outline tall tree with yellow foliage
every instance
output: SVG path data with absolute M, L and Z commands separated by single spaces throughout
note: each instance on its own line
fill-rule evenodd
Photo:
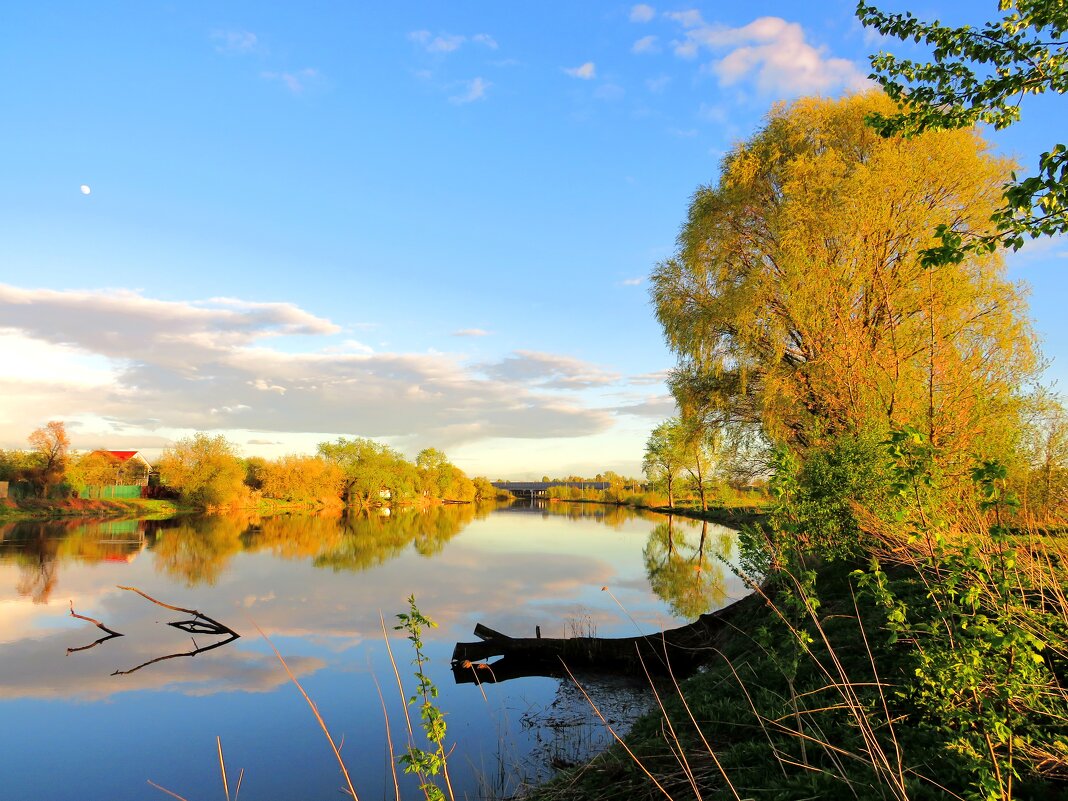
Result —
M 801 450 L 844 436 L 885 431 L 908 423 L 927 434 L 949 463 L 961 467 L 966 456 L 1006 445 L 1016 429 L 1020 384 L 1036 370 L 1036 351 L 1021 288 L 1006 281 L 998 254 L 974 254 L 960 262 L 925 268 L 919 255 L 933 244 L 935 226 L 951 219 L 956 230 L 986 231 L 1011 165 L 993 155 L 975 130 L 938 131 L 907 139 L 881 137 L 864 122 L 871 113 L 891 113 L 895 107 L 883 94 L 874 92 L 834 100 L 810 98 L 773 108 L 764 128 L 725 157 L 719 182 L 696 191 L 674 257 L 657 266 L 651 285 L 656 314 L 679 361 L 673 384 L 692 406 L 695 394 L 723 419 L 759 424 L 770 440 Z

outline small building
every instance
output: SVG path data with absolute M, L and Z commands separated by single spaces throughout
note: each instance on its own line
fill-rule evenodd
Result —
M 151 465 L 137 450 L 100 450 L 94 452 L 108 455 L 122 465 L 124 476 L 123 484 L 142 486 L 147 486 Z
M 151 470 L 149 463 L 138 451 L 130 450 L 125 451 L 100 449 L 91 452 L 88 457 L 92 464 L 91 468 L 83 479 L 88 483 L 74 488 L 80 497 L 94 499 L 131 499 L 143 497 L 147 491 Z

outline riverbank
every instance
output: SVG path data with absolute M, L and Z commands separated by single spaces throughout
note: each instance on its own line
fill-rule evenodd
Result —
M 585 499 L 549 499 L 553 503 L 569 503 L 598 504 L 647 511 L 670 516 L 679 516 L 714 523 L 736 529 L 749 525 L 765 526 L 769 506 L 759 505 L 715 506 L 704 510 L 689 506 L 647 505 L 630 500 L 616 501 Z
M 343 514 L 346 510 L 369 511 L 380 507 L 359 507 L 319 500 L 288 500 L 261 498 L 248 505 L 217 507 L 196 506 L 176 500 L 146 499 L 42 499 L 28 498 L 17 500 L 8 498 L 0 501 L 0 522 L 7 521 L 83 518 L 92 519 L 127 517 L 161 519 L 186 514 L 224 514 L 245 513 L 266 516 L 293 514 Z M 448 501 L 423 504 L 428 506 L 467 502 Z M 419 504 L 403 504 L 396 508 L 405 508 Z
M 526 797 L 538 801 L 606 801 L 610 799 L 775 798 L 889 798 L 898 799 L 973 798 L 1068 799 L 1068 776 L 1060 772 L 1068 742 L 1064 713 L 1068 700 L 1058 677 L 1065 674 L 1064 604 L 1047 602 L 1041 610 L 1017 606 L 1008 612 L 1022 632 L 977 605 L 950 611 L 951 598 L 932 588 L 930 575 L 906 561 L 876 572 L 862 560 L 812 564 L 808 576 L 779 576 L 774 584 L 735 606 L 709 650 L 703 671 L 677 684 L 678 691 L 662 697 L 664 710 L 639 719 L 626 739 L 588 763 L 568 771 Z M 946 577 L 958 570 L 948 558 L 939 568 Z
M 713 507 L 706 510 L 687 507 L 653 506 L 632 506 L 665 515 L 674 515 L 719 524 L 730 528 L 739 529 L 743 526 L 762 526 L 766 524 L 768 508 L 754 504 L 753 506 Z
M 10 498 L 0 501 L 0 522 L 14 522 L 22 520 L 39 520 L 77 518 L 97 519 L 121 517 L 134 517 L 150 519 L 165 519 L 183 513 L 190 513 L 197 510 L 174 501 L 155 499 L 81 499 L 77 498 L 44 500 L 29 498 L 16 501 Z

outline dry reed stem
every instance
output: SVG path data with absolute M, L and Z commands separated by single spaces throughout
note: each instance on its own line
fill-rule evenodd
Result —
M 414 747 L 415 739 L 414 730 L 412 725 L 407 702 L 399 672 L 388 638 L 384 622 L 384 618 L 380 610 L 380 622 L 388 655 L 396 680 L 404 711 L 408 735 L 409 748 Z M 443 776 L 450 800 L 455 798 L 448 771 L 446 755 L 439 743 L 439 750 L 441 759 Z M 415 772 L 422 784 L 428 783 L 428 777 L 421 771 Z
M 574 676 L 566 664 L 561 658 L 561 663 L 571 680 L 583 695 L 597 716 L 616 742 L 622 747 L 635 763 L 669 801 L 673 801 L 669 793 L 642 763 L 608 722 L 583 687 Z
M 146 780 L 148 784 L 163 792 L 179 801 L 188 801 L 185 798 L 157 784 L 150 780 Z
M 765 724 L 766 718 L 760 714 L 744 682 L 731 661 L 722 652 L 717 649 L 713 649 L 724 660 L 747 699 L 751 710 L 762 730 L 768 742 L 770 750 L 780 764 L 780 768 L 785 778 L 788 774 L 782 764 L 782 760 L 771 736 Z
M 694 791 L 696 797 L 701 800 L 701 795 L 692 770 L 685 755 L 685 751 L 682 747 L 643 658 L 638 651 L 638 657 L 650 687 L 679 751 L 676 756 Z M 695 729 L 725 782 L 736 799 L 740 799 L 734 787 L 704 735 L 683 695 L 671 668 L 666 642 L 664 642 L 664 663 L 678 695 Z M 624 614 L 631 620 L 638 632 L 643 633 L 637 622 L 606 584 L 601 590 L 608 594 Z
M 636 651 L 650 688 L 661 712 L 662 718 L 667 727 L 675 747 L 673 749 L 670 742 L 669 747 L 686 776 L 697 799 L 701 801 L 701 794 L 686 756 L 686 752 L 674 728 L 673 724 L 656 688 L 655 684 L 641 656 L 639 647 L 635 646 Z M 666 643 L 665 645 L 665 659 L 667 658 Z
M 737 801 L 741 801 L 740 797 L 711 746 L 708 742 L 701 727 L 697 722 L 691 709 L 672 670 L 665 647 L 665 660 L 670 678 L 683 707 L 708 753 L 712 758 L 718 770 Z M 646 667 L 643 661 L 643 670 Z M 647 678 L 649 672 L 646 670 Z
M 876 686 L 883 709 L 890 735 L 890 739 L 893 744 L 896 758 L 897 773 L 900 783 L 903 788 L 905 784 L 904 775 L 904 764 L 903 755 L 893 727 L 893 720 L 874 658 L 861 617 L 855 593 L 850 583 L 850 592 L 857 615 L 856 619 L 860 630 L 866 652 L 869 658 Z
M 316 706 L 287 664 L 273 643 L 261 629 L 253 621 L 253 625 L 268 644 L 285 670 L 289 678 L 301 693 L 319 724 L 331 747 L 347 785 L 347 789 L 354 801 L 358 801 L 358 796 L 355 790 L 348 770 L 344 763 L 341 753 Z
M 879 743 L 867 714 L 830 642 L 818 617 L 807 600 L 807 596 L 802 585 L 793 574 L 787 572 L 805 606 L 808 615 L 826 648 L 838 677 L 834 677 L 829 670 L 810 650 L 806 650 L 816 668 L 825 676 L 830 686 L 838 690 L 846 707 L 856 722 L 864 744 L 866 759 L 800 731 L 800 715 L 794 714 L 798 724 L 798 730 L 791 729 L 776 721 L 767 721 L 780 728 L 783 732 L 796 737 L 803 743 L 808 742 L 819 745 L 838 764 L 831 754 L 840 754 L 871 765 L 878 775 L 883 776 L 894 796 L 902 801 L 907 801 L 908 795 L 902 777 L 895 774 L 890 761 Z M 802 641 L 800 632 L 786 617 L 758 585 L 754 589 L 798 641 Z M 842 773 L 841 778 L 849 785 L 849 781 Z M 796 703 L 796 694 L 793 699 Z
M 390 726 L 390 722 L 388 713 L 381 687 L 376 675 L 372 672 L 371 674 L 380 700 L 385 724 L 385 731 L 390 758 L 390 764 L 395 793 L 395 797 L 396 801 L 401 801 L 398 778 L 396 768 L 396 759 Z
M 230 795 L 228 785 L 227 775 L 221 742 L 221 737 L 217 736 L 217 747 L 224 792 L 227 801 L 230 801 Z
M 383 635 L 384 641 L 392 668 L 395 676 L 399 695 L 401 696 L 408 734 L 409 744 L 414 744 L 414 731 L 412 725 L 401 678 L 399 672 L 389 641 L 383 615 L 380 610 L 380 622 Z
M 908 798 L 903 776 L 895 775 L 890 761 L 878 740 L 868 715 L 848 678 L 847 674 L 818 617 L 810 604 L 806 602 L 805 607 L 814 626 L 825 646 L 840 681 L 836 682 L 828 675 L 831 682 L 839 692 L 855 721 L 862 736 L 872 767 L 886 779 L 891 779 L 888 783 L 895 797 L 904 800 Z M 807 597 L 801 584 L 791 575 L 798 590 L 807 601 Z M 813 659 L 825 674 L 829 673 L 813 655 Z M 869 648 L 869 658 L 873 659 Z

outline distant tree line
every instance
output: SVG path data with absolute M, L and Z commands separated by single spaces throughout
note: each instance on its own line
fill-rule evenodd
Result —
M 199 433 L 175 443 L 163 453 L 157 465 L 161 484 L 178 492 L 184 500 L 205 507 L 250 505 L 261 497 L 289 503 L 319 503 L 327 505 L 371 506 L 428 502 L 466 502 L 494 500 L 497 493 L 488 480 L 482 477 L 470 478 L 440 451 L 433 448 L 423 449 L 413 462 L 389 446 L 364 438 L 343 438 L 319 444 L 315 455 L 290 454 L 271 461 L 260 457 L 241 458 L 235 446 L 222 436 Z
M 470 478 L 437 448 L 420 450 L 413 463 L 389 446 L 364 438 L 343 438 L 319 444 L 315 455 L 289 454 L 273 460 L 260 457 L 242 457 L 236 445 L 221 435 L 212 436 L 201 432 L 180 440 L 164 451 L 153 470 L 153 484 L 172 492 L 188 503 L 203 507 L 248 507 L 265 498 L 286 503 L 368 506 L 430 502 L 468 502 L 493 500 L 499 493 L 485 477 Z M 18 482 L 39 498 L 71 497 L 90 486 L 141 483 L 143 466 L 120 460 L 104 450 L 73 454 L 63 422 L 52 421 L 29 435 L 30 449 L 0 451 L 0 481 Z

